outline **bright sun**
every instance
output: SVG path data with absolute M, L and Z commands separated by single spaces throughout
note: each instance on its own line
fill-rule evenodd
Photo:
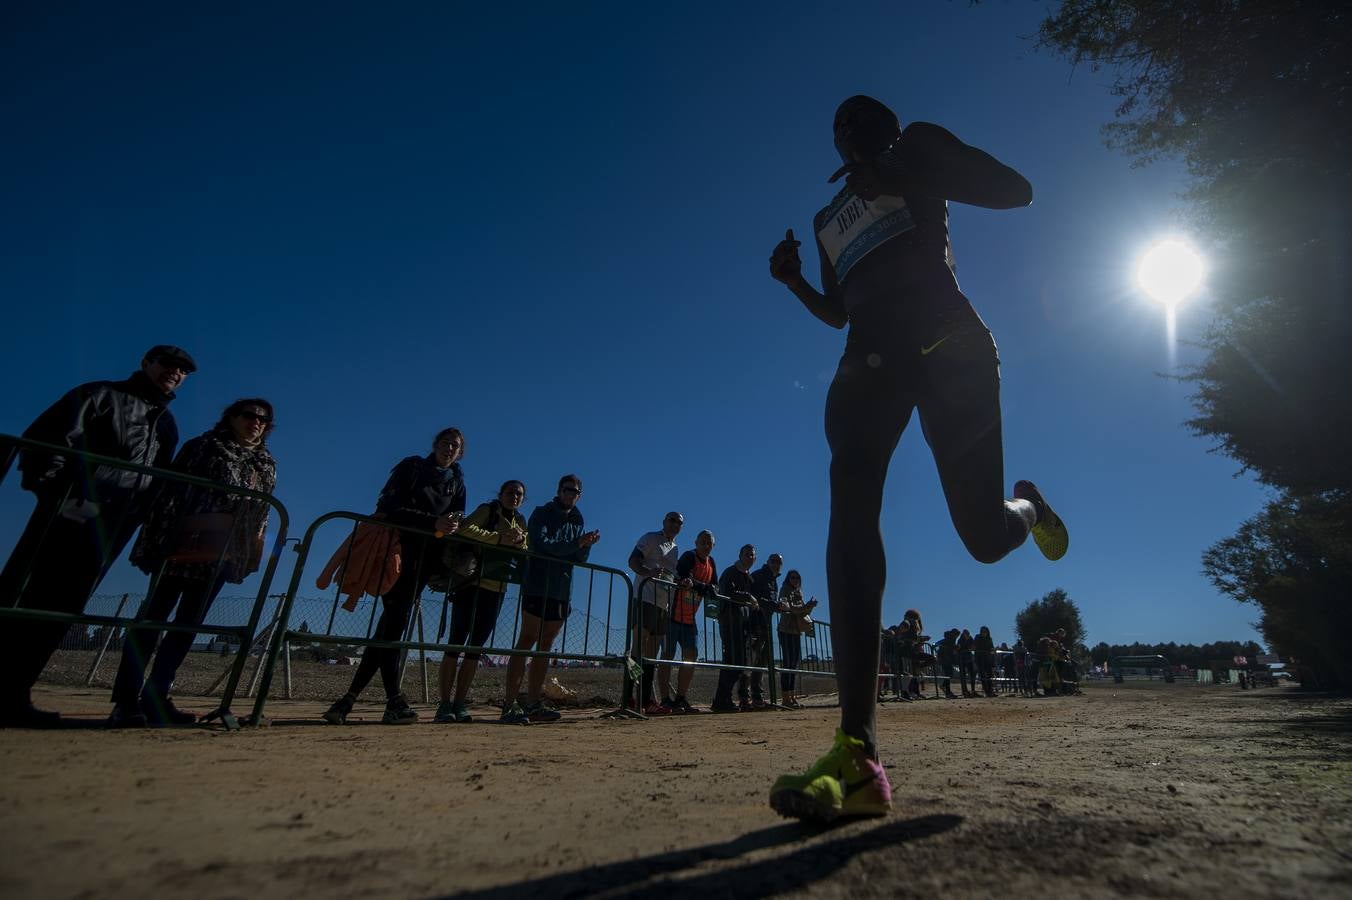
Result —
M 1188 244 L 1180 240 L 1171 238 L 1157 242 L 1143 255 L 1137 269 L 1137 280 L 1143 290 L 1156 301 L 1169 307 L 1179 304 L 1194 292 L 1201 284 L 1205 271 L 1205 265 L 1201 256 Z

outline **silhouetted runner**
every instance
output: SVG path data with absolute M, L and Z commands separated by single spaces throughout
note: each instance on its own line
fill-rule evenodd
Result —
M 844 164 L 829 181 L 846 176 L 844 187 L 813 221 L 824 289 L 819 292 L 802 277 L 797 241 L 790 229 L 770 257 L 770 275 L 788 286 L 813 315 L 834 328 L 850 327 L 845 350 L 828 394 L 825 427 L 831 451 L 831 506 L 826 565 L 842 722 L 831 751 L 803 774 L 781 776 L 772 787 L 770 805 L 783 815 L 827 821 L 842 815 L 879 815 L 891 809 L 891 790 L 875 746 L 876 697 L 885 561 L 879 519 L 887 466 L 913 410 L 918 410 L 924 435 L 931 448 L 954 525 L 968 550 L 979 561 L 993 563 L 1024 542 L 1030 532 L 1046 558 L 1060 559 L 1069 544 L 1065 526 L 1030 481 L 1015 482 L 1012 500 L 1005 499 L 999 392 L 999 361 L 991 334 L 958 287 L 947 225 L 947 200 L 992 208 L 1013 208 L 1031 204 L 1031 185 L 1018 173 L 936 125 L 916 122 L 902 131 L 896 114 L 875 99 L 856 95 L 840 105 L 834 119 L 834 142 Z

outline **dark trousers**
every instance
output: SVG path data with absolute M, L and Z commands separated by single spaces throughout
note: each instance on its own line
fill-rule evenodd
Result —
M 411 536 L 404 534 L 401 539 L 405 564 L 397 581 L 381 598 L 382 612 L 372 634 L 372 639 L 384 641 L 399 641 L 403 639 L 414 604 L 439 564 L 440 546 L 423 540 L 420 536 Z M 380 672 L 387 699 L 397 696 L 400 692 L 399 666 L 404 650 L 393 648 L 366 647 L 349 690 L 353 696 L 358 696 L 370 682 L 376 671 Z
M 955 669 L 954 661 L 950 658 L 940 657 L 936 662 L 941 687 L 945 694 L 951 694 L 951 678 Z
M 723 661 L 731 665 L 746 665 L 747 646 L 743 613 L 741 609 L 731 604 L 726 604 L 725 608 L 720 614 L 720 636 L 722 644 Z M 718 704 L 731 703 L 733 686 L 737 686 L 740 699 L 744 700 L 748 699 L 749 680 L 744 672 L 728 669 L 720 670 L 714 702 Z
M 769 623 L 767 615 L 757 609 L 748 619 L 745 628 L 748 664 L 762 668 L 768 668 L 772 646 L 769 631 Z M 749 673 L 749 686 L 751 698 L 759 703 L 763 698 L 763 672 L 757 670 Z
M 971 652 L 962 652 L 960 656 L 960 674 L 963 694 L 976 693 L 976 666 L 974 656 Z
M 980 653 L 977 657 L 977 666 L 983 690 L 987 696 L 995 695 L 994 676 L 994 668 L 992 654 Z
M 143 700 L 148 704 L 162 704 L 169 692 L 176 674 L 190 649 L 196 634 L 188 632 L 160 632 L 154 629 L 128 628 L 111 700 L 118 705 L 135 706 Z M 179 625 L 201 625 L 225 582 L 222 576 L 212 579 L 195 579 L 164 575 L 154 581 L 153 588 L 138 617 L 145 620 L 166 621 L 177 604 L 173 622 Z M 154 660 L 149 681 L 145 682 L 145 666 L 153 652 Z
M 126 504 L 103 504 L 98 515 L 84 522 L 61 516 L 63 498 L 40 499 L 0 576 L 0 606 L 80 614 L 109 567 L 120 555 L 140 522 Z M 16 619 L 0 620 L 0 704 L 27 703 L 33 686 L 69 628 L 68 624 Z
M 801 635 L 780 631 L 779 638 L 781 653 L 781 664 L 786 669 L 797 669 L 801 663 Z M 795 673 L 789 671 L 781 672 L 781 690 L 791 692 L 795 690 Z

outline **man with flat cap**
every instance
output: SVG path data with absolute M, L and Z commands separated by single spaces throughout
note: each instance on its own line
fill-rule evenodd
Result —
M 87 464 L 82 458 L 25 449 L 19 456 L 22 487 L 36 494 L 37 504 L 0 577 L 0 605 L 69 613 L 82 612 L 94 590 L 144 518 L 150 500 L 153 478 L 122 469 Z M 156 345 L 146 352 L 139 370 L 123 381 L 94 381 L 74 388 L 45 411 L 22 433 L 27 439 L 122 460 L 143 466 L 168 468 L 178 443 L 178 430 L 169 407 L 176 390 L 197 367 L 189 353 L 176 345 Z M 23 619 L 0 619 L 0 727 L 40 727 L 58 724 L 59 714 L 34 708 L 29 693 L 67 629 L 65 624 Z

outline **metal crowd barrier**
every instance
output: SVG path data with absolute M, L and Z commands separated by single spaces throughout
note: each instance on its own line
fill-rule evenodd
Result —
M 472 653 L 484 656 L 562 659 L 605 665 L 623 666 L 628 648 L 627 635 L 632 633 L 632 582 L 625 572 L 601 565 L 567 562 L 548 555 L 487 544 L 459 535 L 440 536 L 430 531 L 393 525 L 383 519 L 348 511 L 335 511 L 319 516 L 306 530 L 296 550 L 298 556 L 288 588 L 282 600 L 263 668 L 250 723 L 261 724 L 279 659 L 288 670 L 291 644 L 390 648 L 405 654 L 415 650 L 421 657 L 424 702 L 429 699 L 427 653 Z M 411 538 L 446 542 L 482 553 L 485 548 L 515 556 L 527 566 L 534 559 L 554 565 L 567 565 L 573 567 L 571 611 L 557 639 L 558 645 L 547 651 L 519 650 L 514 647 L 521 615 L 519 583 L 511 583 L 502 604 L 499 623 L 484 646 L 442 643 L 451 591 L 431 589 L 430 602 L 440 609 L 440 623 L 436 640 L 428 640 L 424 622 L 432 617 L 425 609 L 430 601 L 419 591 L 401 641 L 378 640 L 371 636 L 381 600 L 372 598 L 363 632 L 337 633 L 341 580 L 335 581 L 332 599 L 316 609 L 328 619 L 323 632 L 293 627 L 301 586 L 320 528 L 335 519 L 351 522 L 354 535 L 358 525 L 369 524 L 397 532 L 402 543 Z M 506 615 L 514 592 L 517 609 L 512 615 L 513 628 L 509 641 L 497 641 L 502 616 Z M 578 572 L 585 572 L 585 604 L 578 599 L 581 583 Z M 474 584 L 483 577 L 481 572 L 459 585 Z M 604 618 L 598 618 L 600 600 L 605 606 Z M 616 615 L 624 617 L 624 625 L 615 625 Z M 582 630 L 578 648 L 576 629 Z M 575 639 L 569 648 L 570 628 Z M 597 586 L 604 581 L 604 594 Z
M 85 503 L 82 497 L 71 498 L 77 481 L 68 479 L 61 494 L 41 496 L 32 517 L 45 513 L 46 521 L 35 541 L 26 529 L 12 553 L 10 563 L 22 552 L 29 562 L 18 571 L 6 566 L 6 591 L 13 590 L 13 596 L 0 597 L 0 621 L 19 620 L 58 623 L 66 625 L 96 625 L 133 630 L 198 633 L 237 637 L 241 649 L 228 675 L 219 706 L 201 721 L 219 719 L 226 728 L 234 731 L 239 725 L 230 708 L 249 655 L 245 652 L 257 630 L 289 525 L 289 515 L 285 507 L 271 495 L 248 489 L 221 484 L 207 479 L 9 435 L 0 435 L 3 460 L 0 464 L 0 483 L 5 479 L 21 451 L 65 457 L 70 465 L 77 460 L 85 473 L 100 466 L 134 473 L 159 482 L 172 482 L 266 503 L 277 514 L 271 551 L 267 554 L 256 598 L 251 607 L 247 621 L 241 625 L 176 624 L 170 620 L 151 620 L 142 615 L 145 603 L 134 617 L 122 616 L 123 603 L 112 616 L 84 613 L 90 597 L 79 600 L 80 613 L 23 607 L 22 602 L 33 575 L 31 558 L 40 551 L 57 518 Z M 100 581 L 117 558 L 105 552 Z M 88 522 L 99 524 L 102 511 L 94 504 Z M 151 578 L 148 599 L 163 572 L 163 568 Z M 225 563 L 225 547 L 216 560 L 217 574 Z M 125 547 L 115 546 L 118 555 Z
M 949 668 L 936 644 L 927 642 L 910 646 L 894 640 L 884 642 L 884 660 L 891 668 L 879 673 L 880 680 L 890 684 L 893 697 L 900 699 L 912 678 L 919 683 L 921 696 L 931 692 L 937 698 L 944 696 L 954 680 L 959 680 L 964 694 L 968 690 L 964 677 L 970 671 L 972 679 L 972 690 L 985 691 L 986 687 L 977 653 L 971 650 L 954 652 L 954 661 Z M 990 685 L 992 695 L 1021 692 L 1023 687 L 1016 673 L 1012 675 L 1014 650 L 992 650 Z M 915 650 L 928 657 L 920 666 L 915 663 L 918 655 Z
M 733 664 L 724 659 L 721 613 L 727 604 L 740 605 L 735 601 L 720 594 L 704 599 L 699 614 L 704 624 L 700 630 L 703 649 L 697 660 L 664 659 L 660 640 L 656 657 L 648 657 L 643 653 L 641 639 L 642 603 L 643 589 L 650 584 L 675 592 L 681 589 L 678 583 L 667 578 L 645 577 L 639 581 L 635 594 L 634 608 L 630 616 L 631 626 L 630 655 L 640 669 L 643 665 L 665 666 L 675 669 L 688 668 L 763 674 L 766 680 L 764 687 L 771 707 L 779 706 L 780 676 L 786 674 L 802 677 L 835 677 L 829 622 L 814 619 L 814 634 L 799 636 L 802 647 L 799 667 L 784 667 L 781 646 L 777 641 L 780 613 L 768 613 L 762 617 L 761 653 L 765 662 L 758 664 L 750 658 L 742 665 Z M 641 706 L 643 700 L 630 673 L 626 672 L 621 694 L 627 701 L 633 692 L 635 707 Z M 625 706 L 618 714 L 642 718 L 641 711 Z

